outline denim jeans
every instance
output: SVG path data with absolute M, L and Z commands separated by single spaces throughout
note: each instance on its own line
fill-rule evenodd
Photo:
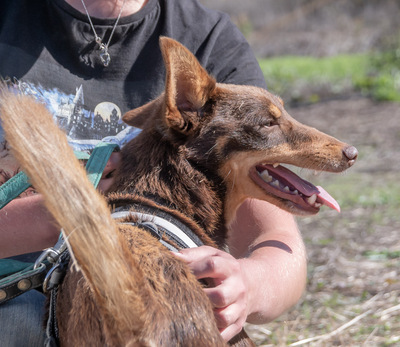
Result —
M 45 301 L 45 296 L 41 293 L 35 290 L 31 290 L 9 301 L 4 304 L 0 305 L 0 347 L 39 347 L 44 346 L 45 338 L 45 331 L 43 327 L 43 321 Z

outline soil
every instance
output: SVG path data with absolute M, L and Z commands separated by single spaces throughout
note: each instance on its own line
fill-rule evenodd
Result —
M 366 98 L 355 96 L 348 99 L 332 100 L 311 105 L 289 108 L 289 113 L 296 119 L 305 124 L 310 125 L 339 139 L 355 146 L 359 149 L 360 155 L 356 164 L 350 171 L 363 172 L 361 173 L 398 172 L 400 169 L 400 153 L 399 149 L 400 137 L 400 104 L 396 103 L 383 102 L 379 103 Z

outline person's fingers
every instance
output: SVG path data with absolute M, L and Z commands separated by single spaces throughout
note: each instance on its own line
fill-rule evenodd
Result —
M 113 152 L 110 157 L 103 171 L 102 178 L 110 178 L 111 174 L 116 170 L 120 163 L 121 157 L 120 152 Z
M 242 271 L 240 263 L 233 257 L 227 253 L 211 247 L 205 246 L 195 248 L 182 250 L 175 254 L 187 263 L 188 266 L 198 279 L 203 278 L 211 279 L 214 283 L 213 287 L 203 288 L 214 307 L 214 313 L 218 327 L 225 341 L 229 341 L 233 337 L 240 332 L 247 317 L 247 290 L 246 285 L 243 281 Z
M 236 268 L 234 261 L 223 255 L 223 252 L 207 247 L 211 249 L 200 250 L 201 246 L 199 248 L 182 251 L 176 255 L 185 260 L 191 270 L 198 279 L 207 278 L 219 279 L 218 283 L 219 282 L 223 281 L 232 274 L 232 267 Z
M 215 308 L 223 308 L 233 303 L 234 301 L 232 297 L 228 292 L 228 288 L 224 287 L 225 288 L 221 288 L 222 285 L 218 285 L 220 286 L 209 288 L 204 288 L 204 290 L 210 300 Z
M 206 258 L 207 257 L 216 256 L 227 257 L 231 257 L 229 254 L 218 249 L 210 246 L 201 246 L 201 247 L 182 249 L 178 253 L 183 257 L 184 257 L 186 262 L 196 262 Z
M 120 163 L 121 157 L 120 152 L 113 152 L 110 157 L 103 171 L 101 179 L 97 187 L 99 191 L 104 192 L 108 190 L 114 182 L 114 178 L 113 175 L 118 167 Z
M 234 303 L 239 302 L 245 302 L 246 289 L 240 277 L 230 277 L 219 285 L 215 287 L 209 288 L 203 288 L 212 303 L 217 308 L 224 308 Z
M 224 340 L 228 342 L 230 340 L 234 337 L 241 332 L 242 328 L 243 328 L 244 322 L 236 321 L 236 322 L 226 327 L 225 329 L 221 330 L 220 329 L 221 336 L 222 336 Z
M 246 316 L 242 311 L 239 305 L 234 304 L 222 309 L 215 309 L 214 314 L 218 327 L 225 341 L 228 341 L 241 331 L 245 322 Z
M 99 183 L 98 184 L 97 189 L 101 192 L 105 192 L 110 188 L 114 181 L 114 180 L 112 177 L 110 178 L 101 179 Z

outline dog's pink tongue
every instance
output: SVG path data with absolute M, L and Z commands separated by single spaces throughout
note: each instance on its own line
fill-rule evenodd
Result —
M 339 212 L 340 214 L 340 207 L 337 201 L 327 192 L 320 186 L 317 186 L 317 190 L 318 189 L 320 193 L 317 196 L 317 202 L 321 203 Z

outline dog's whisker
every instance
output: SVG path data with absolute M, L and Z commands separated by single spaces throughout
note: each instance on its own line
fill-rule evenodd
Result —
M 205 154 L 207 158 L 208 160 L 208 158 L 212 153 L 215 147 L 216 149 L 217 145 L 218 144 L 214 144 Z

